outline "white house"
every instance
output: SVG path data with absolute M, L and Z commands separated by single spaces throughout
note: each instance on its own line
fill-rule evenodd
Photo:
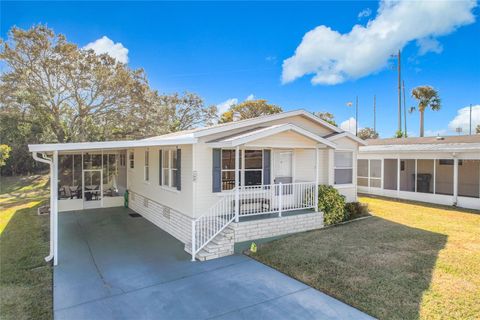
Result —
M 480 134 L 470 136 L 456 136 L 368 140 L 368 145 L 359 147 L 357 182 L 359 192 L 364 193 L 448 205 L 455 205 L 461 207 L 480 210 Z
M 123 206 L 125 193 L 128 189 L 129 207 L 185 244 L 185 250 L 192 253 L 192 258 L 209 259 L 233 253 L 234 243 L 323 227 L 323 214 L 317 211 L 317 191 L 319 183 L 333 185 L 350 201 L 356 201 L 356 163 L 358 147 L 365 142 L 303 110 L 300 110 L 174 133 L 142 140 L 34 145 L 29 146 L 34 158 L 51 165 L 51 257 L 57 263 L 58 252 L 57 229 L 58 212 L 117 206 Z

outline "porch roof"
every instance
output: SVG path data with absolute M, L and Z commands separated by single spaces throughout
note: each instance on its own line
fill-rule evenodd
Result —
M 322 137 L 315 134 L 309 131 L 299 127 L 293 124 L 279 124 L 265 127 L 261 127 L 241 132 L 225 137 L 207 142 L 209 144 L 215 147 L 235 147 L 240 145 L 283 132 L 292 131 L 297 133 L 319 143 L 327 146 L 334 149 L 337 147 L 335 143 Z

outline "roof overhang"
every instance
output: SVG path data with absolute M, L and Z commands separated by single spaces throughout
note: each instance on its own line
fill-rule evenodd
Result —
M 71 143 L 41 144 L 34 144 L 28 145 L 30 152 L 42 152 L 65 151 L 80 151 L 93 150 L 116 149 L 122 149 L 143 147 L 164 146 L 171 146 L 178 145 L 193 144 L 197 142 L 196 138 L 191 137 L 187 138 L 178 138 L 150 140 L 139 140 L 117 141 L 91 142 Z
M 284 132 L 290 131 L 295 132 L 299 134 L 317 142 L 320 144 L 325 145 L 331 148 L 336 149 L 337 145 L 333 142 L 319 136 L 311 132 L 292 124 L 285 124 L 281 125 L 276 125 L 260 129 L 246 133 L 240 134 L 226 139 L 207 142 L 213 147 L 234 147 L 238 146 L 254 141 L 277 134 Z
M 433 153 L 478 153 L 480 157 L 480 143 L 466 143 L 462 144 L 420 144 L 398 145 L 371 145 L 359 148 L 359 154 L 374 153 L 392 154 L 401 153 L 410 153 L 414 152 Z
M 347 131 L 345 131 L 331 136 L 325 139 L 331 140 L 329 141 L 334 141 L 338 139 L 343 138 L 345 137 L 355 141 L 356 142 L 364 146 L 368 144 L 366 141 L 358 137 Z
M 272 121 L 279 120 L 290 117 L 295 116 L 302 116 L 307 118 L 335 132 L 342 132 L 343 130 L 337 127 L 332 125 L 309 112 L 305 110 L 301 109 L 302 110 L 297 110 L 279 113 L 277 114 L 262 116 L 255 118 L 249 119 L 233 122 L 220 126 L 215 126 L 211 128 L 206 128 L 195 132 L 192 134 L 196 137 L 202 137 L 231 130 L 239 129 L 245 127 L 250 126 L 259 125 L 267 121 Z

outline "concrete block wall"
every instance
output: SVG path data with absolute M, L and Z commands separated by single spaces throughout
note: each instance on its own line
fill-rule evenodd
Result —
M 232 224 L 235 231 L 235 242 L 239 242 L 270 237 L 318 229 L 323 227 L 323 212 L 313 212 L 311 213 L 273 218 L 249 221 L 241 222 Z
M 132 192 L 131 191 L 129 199 L 129 207 L 133 210 L 138 213 L 151 222 L 170 234 L 183 243 L 191 242 L 191 218 L 173 209 L 150 200 L 136 193 Z

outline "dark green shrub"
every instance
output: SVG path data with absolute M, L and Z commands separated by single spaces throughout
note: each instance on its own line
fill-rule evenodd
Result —
M 367 204 L 363 204 L 359 202 L 350 202 L 345 204 L 345 220 L 350 220 L 369 215 L 368 209 L 368 205 Z
M 324 185 L 320 185 L 318 191 L 318 209 L 324 213 L 324 221 L 325 225 L 330 225 L 338 223 L 343 221 L 345 217 L 345 197 L 340 194 L 337 189 L 331 186 Z

